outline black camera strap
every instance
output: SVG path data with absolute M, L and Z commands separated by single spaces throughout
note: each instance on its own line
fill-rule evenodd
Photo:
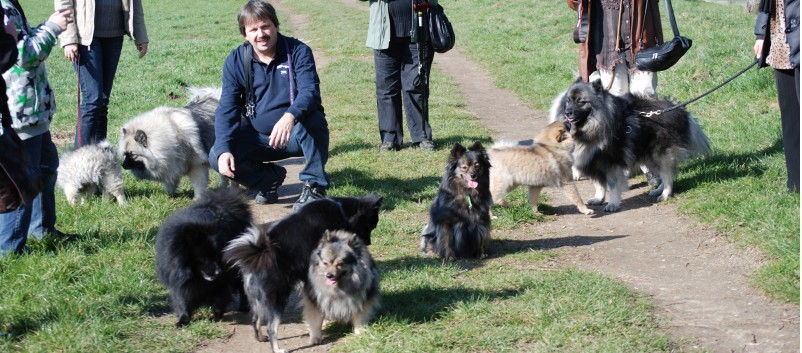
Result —
M 244 96 L 245 100 L 245 112 L 243 116 L 249 119 L 255 117 L 255 96 L 253 88 L 252 59 L 252 51 L 250 43 L 247 41 L 242 45 L 243 55 L 243 59 L 245 74 L 246 84 Z

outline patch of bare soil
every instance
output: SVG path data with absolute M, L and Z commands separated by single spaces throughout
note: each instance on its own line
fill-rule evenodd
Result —
M 661 326 L 681 343 L 684 350 L 704 349 L 715 352 L 799 352 L 800 346 L 799 306 L 771 301 L 749 285 L 749 276 L 763 263 L 760 254 L 751 249 L 739 249 L 732 245 L 725 234 L 719 234 L 690 218 L 678 215 L 672 202 L 655 204 L 641 178 L 630 179 L 631 189 L 623 195 L 622 211 L 606 214 L 601 207 L 594 207 L 598 215 L 591 217 L 581 215 L 559 190 L 547 190 L 556 213 L 556 221 L 523 226 L 505 235 L 503 240 L 534 249 L 547 249 L 558 253 L 555 266 L 571 267 L 600 272 L 623 281 L 633 289 L 651 297 L 656 306 Z M 463 57 L 457 48 L 435 57 L 435 67 L 454 78 L 461 88 L 470 110 L 491 129 L 495 140 L 530 140 L 546 123 L 545 113 L 529 109 L 511 93 L 494 87 L 488 73 Z M 196 352 L 269 352 L 269 343 L 255 342 L 249 314 L 230 314 L 225 317 L 231 334 L 226 339 L 204 342 L 197 347 Z M 279 333 L 280 347 L 299 352 L 328 352 L 340 337 L 327 336 L 322 345 L 309 346 L 307 330 L 300 318 L 300 311 L 291 306 L 285 314 Z M 253 207 L 257 219 L 264 222 L 276 220 L 289 213 L 301 186 L 296 177 L 303 163 L 301 158 L 281 162 L 289 171 L 279 204 Z M 303 38 L 303 30 L 308 22 L 304 17 L 291 14 L 284 6 L 284 1 L 273 2 L 279 11 L 290 15 L 289 20 L 296 36 Z M 586 198 L 593 194 L 593 187 L 587 180 L 578 183 L 581 194 Z M 323 52 L 315 50 L 318 66 L 326 62 Z M 345 4 L 356 0 L 340 0 Z

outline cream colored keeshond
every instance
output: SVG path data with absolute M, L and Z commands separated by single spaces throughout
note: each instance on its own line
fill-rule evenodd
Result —
M 565 125 L 561 122 L 553 122 L 545 127 L 536 138 L 533 145 L 527 146 L 509 143 L 495 143 L 488 152 L 492 167 L 490 171 L 490 190 L 495 204 L 506 205 L 505 197 L 508 192 L 521 185 L 529 187 L 528 198 L 532 209 L 536 214 L 540 193 L 544 187 L 561 187 L 565 195 L 571 200 L 581 213 L 591 215 L 594 211 L 586 207 L 581 198 L 572 177 L 571 169 L 573 162 L 573 141 Z
M 64 192 L 69 204 L 75 205 L 78 200 L 83 204 L 86 197 L 100 191 L 105 198 L 115 197 L 118 203 L 125 204 L 124 187 L 122 176 L 122 170 L 118 161 L 115 147 L 109 141 L 104 140 L 96 144 L 86 145 L 73 151 L 64 153 L 60 159 L 60 165 L 58 169 L 57 184 Z
M 195 200 L 208 189 L 209 177 L 208 173 L 209 165 L 207 157 L 214 142 L 214 115 L 219 102 L 221 90 L 212 88 L 190 88 L 191 98 L 184 108 L 159 107 L 135 117 L 122 126 L 119 150 L 123 158 L 122 167 L 132 172 L 134 176 L 140 179 L 154 180 L 162 183 L 167 194 L 174 195 L 182 177 L 189 176 L 193 187 Z

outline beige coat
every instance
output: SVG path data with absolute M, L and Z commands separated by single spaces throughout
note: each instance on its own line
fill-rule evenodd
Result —
M 95 6 L 95 0 L 54 0 L 55 9 L 59 9 L 67 7 L 73 9 L 76 21 L 68 25 L 66 30 L 62 32 L 59 38 L 61 42 L 61 47 L 71 44 L 77 44 L 88 46 L 92 43 L 94 28 Z M 127 22 L 125 30 L 128 35 L 133 39 L 136 44 L 149 43 L 144 18 L 144 14 L 141 0 L 121 0 Z

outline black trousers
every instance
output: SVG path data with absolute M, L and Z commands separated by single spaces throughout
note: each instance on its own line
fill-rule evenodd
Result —
M 799 191 L 800 183 L 800 166 L 799 162 L 800 154 L 800 85 L 800 71 L 798 66 L 796 69 L 788 70 L 783 70 L 775 69 L 775 76 L 782 124 L 783 144 L 785 155 L 788 180 L 787 181 L 787 187 L 789 191 Z
M 428 83 L 416 85 L 419 73 L 419 58 L 417 44 L 411 42 L 410 37 L 392 37 L 388 49 L 380 50 L 374 50 L 375 76 L 380 138 L 382 142 L 390 142 L 399 146 L 403 144 L 404 138 L 402 115 L 402 103 L 406 115 L 410 138 L 413 143 L 432 139 L 431 127 L 429 123 L 428 114 L 423 113 L 424 96 L 423 88 L 428 89 Z M 427 78 L 431 67 L 433 55 L 429 54 L 422 68 Z M 432 53 L 431 47 L 428 52 Z

